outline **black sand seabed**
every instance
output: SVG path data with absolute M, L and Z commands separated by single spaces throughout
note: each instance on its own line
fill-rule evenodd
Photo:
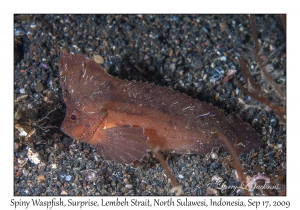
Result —
M 284 192 L 286 171 L 286 126 L 279 121 L 272 111 L 243 93 L 237 86 L 236 80 L 243 79 L 237 58 L 239 50 L 243 51 L 253 75 L 271 100 L 285 107 L 285 100 L 281 100 L 267 84 L 256 68 L 256 62 L 252 53 L 254 47 L 248 15 L 15 15 L 14 28 L 15 47 L 14 74 L 15 117 L 14 148 L 14 195 L 175 195 L 171 191 L 172 185 L 158 161 L 151 154 L 144 158 L 144 164 L 137 168 L 108 161 L 97 155 L 92 147 L 87 144 L 78 142 L 65 135 L 59 128 L 64 118 L 65 108 L 59 83 L 59 61 L 60 49 L 64 48 L 75 54 L 83 54 L 91 59 L 95 55 L 100 55 L 104 60 L 103 66 L 109 73 L 122 79 L 143 81 L 172 88 L 199 100 L 207 102 L 229 113 L 237 113 L 242 120 L 249 123 L 259 135 L 261 140 L 261 147 L 248 154 L 243 154 L 239 156 L 250 183 L 264 184 L 269 181 L 274 190 L 254 190 L 249 193 L 256 195 L 278 195 Z M 225 163 L 226 159 L 232 159 L 228 152 L 215 149 L 211 154 L 195 155 L 180 155 L 164 152 L 164 156 L 183 190 L 185 195 L 243 195 L 242 189 L 232 189 L 239 184 L 235 170 Z M 255 17 L 259 40 L 262 49 L 261 56 L 272 78 L 285 89 L 286 79 L 286 36 L 278 15 L 260 15 Z

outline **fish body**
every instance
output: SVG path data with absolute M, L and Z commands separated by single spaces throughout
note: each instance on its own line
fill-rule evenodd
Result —
M 223 111 L 205 102 L 201 102 L 186 95 L 168 88 L 140 82 L 121 80 L 106 73 L 102 67 L 92 60 L 82 55 L 72 55 L 61 52 L 60 81 L 66 106 L 66 115 L 61 127 L 62 131 L 71 137 L 95 146 L 96 150 L 107 159 L 114 160 L 120 163 L 131 163 L 135 160 L 141 160 L 147 153 L 147 148 L 143 142 L 154 148 L 164 151 L 170 151 L 179 154 L 201 154 L 209 152 L 215 147 L 222 147 L 223 145 L 217 137 L 215 129 L 219 131 L 232 143 L 237 142 L 237 148 L 239 152 L 245 153 L 259 146 L 259 138 L 249 124 L 245 123 L 234 114 L 225 115 Z

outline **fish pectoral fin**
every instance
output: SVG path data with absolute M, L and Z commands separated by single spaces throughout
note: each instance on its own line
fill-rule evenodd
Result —
M 122 163 L 129 164 L 133 163 L 136 160 L 141 160 L 147 153 L 147 141 L 148 137 L 144 133 L 144 129 L 140 127 L 133 127 L 129 125 L 124 125 L 101 130 L 103 131 L 101 136 L 101 140 L 99 142 L 95 147 L 97 152 L 101 155 L 103 155 L 106 160 L 113 160 L 118 163 Z

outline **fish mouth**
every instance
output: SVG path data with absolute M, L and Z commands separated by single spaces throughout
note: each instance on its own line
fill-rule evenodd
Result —
M 83 129 L 86 131 L 79 135 L 78 134 L 78 127 L 76 130 L 76 126 L 72 125 L 67 126 L 66 123 L 64 123 L 62 124 L 60 129 L 66 134 L 74 139 L 75 139 L 82 142 L 89 142 L 90 140 L 95 134 L 98 129 L 101 128 L 101 122 L 96 122 L 97 126 L 93 126 L 95 127 L 94 129 L 90 131 L 89 129 Z

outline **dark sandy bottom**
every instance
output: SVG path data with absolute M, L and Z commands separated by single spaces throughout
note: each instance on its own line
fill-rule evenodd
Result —
M 238 88 L 236 80 L 243 80 L 238 60 L 238 51 L 243 51 L 252 74 L 270 100 L 282 106 L 286 105 L 261 75 L 252 52 L 254 47 L 249 19 L 247 15 L 16 15 L 14 25 L 15 52 L 14 63 L 15 130 L 14 137 L 14 195 L 175 195 L 171 191 L 172 185 L 159 162 L 150 154 L 144 158 L 143 164 L 137 168 L 105 160 L 95 153 L 94 149 L 87 144 L 76 141 L 67 136 L 59 129 L 65 115 L 65 107 L 59 82 L 59 57 L 61 47 L 75 54 L 83 54 L 91 59 L 96 54 L 95 60 L 100 63 L 109 73 L 122 79 L 142 81 L 172 88 L 199 100 L 210 103 L 228 113 L 236 113 L 244 121 L 249 123 L 259 135 L 261 140 L 261 147 L 239 157 L 248 179 L 249 186 L 256 183 L 263 184 L 270 182 L 271 186 L 279 186 L 272 190 L 254 190 L 249 193 L 256 195 L 277 195 L 284 193 L 286 172 L 286 126 L 282 124 L 269 108 L 247 96 Z M 179 182 L 185 195 L 242 195 L 243 191 L 237 187 L 241 186 L 238 180 L 236 171 L 227 164 L 226 160 L 232 161 L 231 155 L 226 151 L 220 151 L 216 148 L 209 154 L 195 155 L 191 154 L 181 155 L 167 153 L 163 154 L 175 177 Z M 285 33 L 278 15 L 261 15 L 255 17 L 261 51 L 261 57 L 273 80 L 285 89 L 286 79 Z

